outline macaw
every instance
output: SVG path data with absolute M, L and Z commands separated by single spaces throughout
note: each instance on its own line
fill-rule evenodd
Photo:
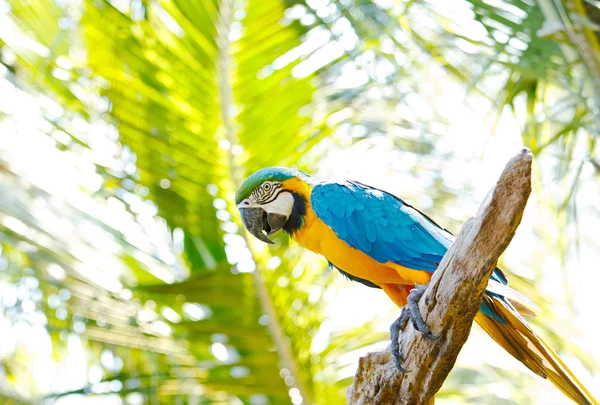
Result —
M 392 194 L 355 181 L 319 182 L 299 170 L 280 167 L 261 169 L 243 181 L 236 193 L 235 202 L 240 211 L 242 221 L 248 232 L 263 242 L 273 243 L 268 237 L 281 229 L 304 247 L 325 257 L 333 267 L 352 280 L 373 288 L 381 289 L 400 309 L 406 305 L 414 325 L 428 336 L 432 336 L 415 305 L 423 289 L 414 287 L 426 285 L 454 240 L 454 236 L 423 213 Z M 508 286 L 507 277 L 496 267 L 491 276 L 476 321 L 497 343 L 536 374 L 549 379 L 565 394 L 578 404 L 598 404 L 556 354 L 527 324 L 523 317 L 533 316 L 534 312 L 528 307 L 529 300 Z M 398 349 L 398 326 L 406 317 L 404 312 L 391 327 L 392 353 L 399 370 L 405 371 L 401 365 L 402 359 Z

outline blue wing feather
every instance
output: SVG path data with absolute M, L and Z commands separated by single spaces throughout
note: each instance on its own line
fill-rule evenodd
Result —
M 338 237 L 352 247 L 365 253 L 381 263 L 392 262 L 413 269 L 434 272 L 454 239 L 452 234 L 435 223 L 427 216 L 393 195 L 372 187 L 353 181 L 325 182 L 314 186 L 310 198 L 311 205 L 317 216 L 336 233 Z M 505 285 L 509 282 L 500 270 L 496 269 L 490 278 Z M 487 315 L 504 322 L 500 315 L 494 313 L 483 301 L 481 310 Z M 489 295 L 499 296 L 489 291 Z
M 451 234 L 434 224 L 427 218 L 395 196 L 357 182 L 329 182 L 319 184 L 314 187 L 311 194 L 311 204 L 317 216 L 333 229 L 338 236 L 351 246 L 368 254 L 381 263 L 391 262 L 411 268 L 433 272 L 451 243 Z

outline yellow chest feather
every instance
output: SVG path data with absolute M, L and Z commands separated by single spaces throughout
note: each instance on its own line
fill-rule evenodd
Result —
M 298 179 L 290 179 L 284 183 L 284 188 L 300 194 L 304 197 L 306 204 L 306 214 L 304 218 L 304 226 L 292 233 L 292 238 L 302 246 L 314 252 L 322 255 L 336 267 L 356 277 L 370 281 L 382 287 L 387 284 L 399 284 L 403 285 L 426 284 L 432 276 L 426 271 L 410 269 L 391 262 L 385 263 L 380 263 L 361 251 L 353 248 L 338 237 L 333 230 L 317 217 L 310 204 L 310 195 L 312 188 L 304 182 Z
M 392 263 L 380 263 L 361 251 L 353 248 L 336 236 L 332 229 L 317 217 L 312 209 L 308 209 L 304 227 L 292 234 L 293 239 L 306 248 L 325 257 L 336 267 L 352 275 L 372 282 L 378 285 L 387 284 L 398 284 L 411 285 L 415 283 L 424 284 L 428 282 L 430 277 L 427 273 L 418 270 L 414 270 Z

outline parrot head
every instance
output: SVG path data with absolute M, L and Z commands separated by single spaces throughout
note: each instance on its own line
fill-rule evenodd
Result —
M 250 233 L 258 239 L 267 243 L 274 243 L 269 237 L 281 229 L 291 232 L 301 221 L 306 212 L 306 199 L 300 191 L 310 183 L 310 176 L 298 170 L 280 167 L 272 167 L 259 170 L 244 180 L 236 193 L 235 202 L 240 212 L 243 224 Z

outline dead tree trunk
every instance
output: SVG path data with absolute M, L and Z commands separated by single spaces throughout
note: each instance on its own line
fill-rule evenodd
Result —
M 401 334 L 400 341 L 401 352 L 405 358 L 404 367 L 412 371 L 404 374 L 397 371 L 389 351 L 370 353 L 361 359 L 352 386 L 347 389 L 348 403 L 354 405 L 405 404 L 409 405 L 432 404 L 435 393 L 439 390 L 454 364 L 458 354 L 469 335 L 473 320 L 479 308 L 486 285 L 499 257 L 509 244 L 521 220 L 524 209 L 531 190 L 531 173 L 532 153 L 525 148 L 507 164 L 496 186 L 487 196 L 474 219 L 469 219 L 462 228 L 454 243 L 444 257 L 419 303 L 421 314 L 435 336 L 436 340 L 428 340 L 409 323 Z

